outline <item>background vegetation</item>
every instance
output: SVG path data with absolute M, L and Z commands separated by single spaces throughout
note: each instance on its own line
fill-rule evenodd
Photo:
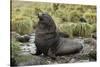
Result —
M 63 4 L 47 3 L 30 2 L 20 1 L 13 1 L 12 4 L 12 9 L 11 16 L 12 14 L 11 22 L 12 26 L 11 31 L 15 31 L 18 32 L 18 33 L 23 35 L 24 34 L 30 33 L 35 30 L 36 25 L 38 22 L 37 13 L 42 12 L 46 12 L 50 14 L 54 20 L 59 30 L 64 32 L 68 34 L 70 34 L 71 37 L 75 36 L 73 35 L 78 35 L 83 37 L 91 35 L 91 33 L 94 29 L 96 32 L 96 6 L 86 5 L 69 4 Z M 83 22 L 79 20 L 82 18 L 87 22 Z

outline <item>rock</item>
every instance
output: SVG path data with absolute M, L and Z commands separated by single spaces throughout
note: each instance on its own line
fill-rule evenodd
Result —
M 97 39 L 97 37 L 96 33 L 93 33 L 92 36 L 92 38 Z
M 21 35 L 15 32 L 11 32 L 11 34 L 10 32 L 11 38 L 15 39 L 20 42 L 29 42 L 30 38 L 30 36 L 26 34 L 21 36 Z
M 18 36 L 17 35 L 16 40 L 23 43 L 24 42 L 29 42 L 30 36 L 28 35 L 24 35 L 22 36 Z
M 96 50 L 92 50 L 89 54 L 90 60 L 92 59 L 94 61 L 98 60 L 97 59 L 97 55 Z
M 78 59 L 79 63 L 81 61 L 79 60 L 89 61 L 96 61 L 96 40 L 92 38 L 87 38 L 83 39 L 84 43 L 82 51 L 80 51 L 80 53 L 74 55 L 74 57 Z M 93 60 L 91 60 L 91 59 L 92 59 Z
M 96 40 L 92 38 L 85 38 L 84 41 L 85 44 L 90 44 L 91 45 L 96 46 Z

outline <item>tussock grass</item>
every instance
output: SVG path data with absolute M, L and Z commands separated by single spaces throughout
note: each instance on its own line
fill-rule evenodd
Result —
M 23 16 L 25 17 L 21 16 L 18 16 L 12 20 L 12 30 L 13 30 L 22 35 L 25 34 L 31 33 L 33 29 L 33 24 L 31 20 L 30 19 L 30 18 Z
M 93 25 L 92 23 L 92 33 L 96 32 L 97 30 L 97 26 L 95 22 Z
M 87 22 L 91 24 L 96 23 L 96 13 L 89 12 L 85 12 L 87 13 L 83 13 L 85 14 L 83 15 L 87 21 Z
M 60 31 L 66 33 L 72 38 L 73 36 L 74 31 L 73 31 L 76 26 L 76 24 L 74 23 L 63 23 L 65 24 L 60 24 L 59 29 Z
M 24 3 L 22 0 L 21 2 L 16 2 L 14 3 L 13 1 L 12 14 L 12 20 L 11 18 L 12 24 L 12 29 L 10 30 L 15 31 L 16 31 L 21 34 L 23 34 L 30 33 L 32 30 L 32 24 L 33 26 L 33 32 L 35 29 L 36 25 L 38 22 L 37 13 L 42 12 L 47 12 L 52 17 L 55 22 L 55 23 L 60 30 L 61 31 L 62 31 L 69 34 L 71 36 L 69 37 L 76 36 L 86 36 L 90 35 L 90 27 L 93 28 L 94 32 L 95 31 L 96 17 L 96 6 L 83 5 L 67 4 L 63 4 L 47 3 L 35 3 L 29 2 L 25 3 L 27 2 Z M 80 23 L 79 19 L 81 18 L 82 17 L 88 22 L 84 23 Z M 93 24 L 94 24 L 94 26 L 90 26 Z M 19 19 L 22 18 L 24 19 Z
M 82 17 L 82 13 L 76 10 L 74 10 L 70 12 L 69 16 L 70 22 L 75 22 L 75 23 L 79 22 L 80 17 Z
M 84 37 L 90 37 L 91 35 L 92 29 L 92 25 L 91 25 L 87 23 L 64 23 L 66 24 L 61 24 L 59 27 L 60 31 L 61 31 L 68 34 L 70 37 L 78 36 L 79 38 L 79 36 Z
M 11 56 L 17 57 L 19 52 L 20 52 L 20 46 L 19 48 L 20 42 L 15 41 L 17 40 L 12 40 L 11 43 L 11 49 L 12 53 Z
M 91 25 L 87 23 L 78 23 L 74 29 L 73 31 L 74 31 L 73 35 L 76 36 L 86 37 L 90 37 L 91 35 Z

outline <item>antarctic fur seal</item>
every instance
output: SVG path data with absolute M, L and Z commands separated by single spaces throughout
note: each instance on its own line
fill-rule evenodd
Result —
M 53 59 L 55 59 L 57 55 L 62 55 L 74 53 L 79 52 L 82 48 L 82 44 L 76 41 L 70 39 L 62 38 L 59 36 L 59 34 L 56 29 L 56 26 L 52 18 L 49 14 L 43 13 L 42 14 L 38 14 L 39 21 L 37 25 L 37 27 L 35 33 L 35 43 L 37 50 L 36 51 L 36 55 L 39 55 L 43 53 L 43 54 L 48 56 L 52 58 Z
M 38 14 L 39 21 L 36 29 L 35 36 L 35 43 L 37 48 L 36 55 L 40 55 L 42 53 L 45 55 L 47 55 L 53 58 L 54 59 L 55 58 L 55 54 L 56 48 L 59 42 L 59 36 L 56 30 L 56 26 L 52 18 L 49 14 L 44 13 L 42 14 Z

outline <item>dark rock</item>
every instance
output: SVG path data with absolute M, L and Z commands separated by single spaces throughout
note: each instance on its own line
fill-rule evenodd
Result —
M 90 60 L 92 59 L 90 58 L 94 59 L 95 62 L 97 59 L 97 55 L 96 50 L 92 50 L 89 54 Z
M 85 44 L 89 44 L 89 45 L 94 47 L 95 48 L 96 48 L 96 44 L 97 44 L 96 40 L 92 38 L 85 38 L 84 41 Z
M 11 39 L 15 39 L 20 42 L 29 42 L 30 38 L 30 36 L 26 34 L 27 35 L 22 35 L 22 36 L 19 34 L 15 32 L 11 32 L 10 35 L 11 35 Z
M 92 36 L 92 38 L 97 39 L 97 37 L 96 33 L 93 33 Z
M 25 35 L 21 36 L 17 36 L 16 39 L 17 41 L 22 42 L 29 42 L 30 36 L 28 35 Z

